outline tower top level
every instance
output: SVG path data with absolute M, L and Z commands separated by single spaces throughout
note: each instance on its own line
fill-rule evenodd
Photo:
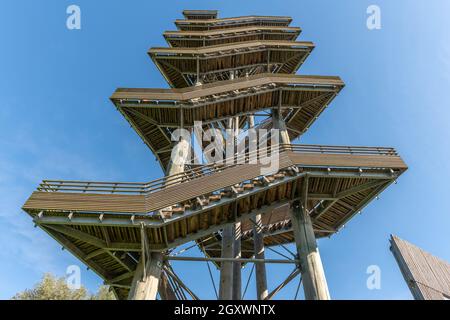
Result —
M 201 20 L 216 19 L 218 15 L 218 11 L 216 10 L 184 10 L 183 13 L 184 17 L 189 20 Z

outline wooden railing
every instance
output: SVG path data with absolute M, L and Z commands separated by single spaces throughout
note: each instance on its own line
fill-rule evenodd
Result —
M 129 194 L 143 195 L 155 192 L 179 183 L 210 175 L 241 164 L 242 163 L 248 163 L 250 158 L 258 159 L 264 156 L 269 156 L 273 153 L 289 151 L 297 153 L 356 155 L 398 156 L 397 152 L 393 148 L 379 147 L 361 147 L 339 146 L 309 145 L 281 144 L 279 145 L 260 149 L 256 151 L 242 155 L 245 158 L 239 163 L 233 159 L 226 159 L 221 163 L 216 163 L 201 165 L 197 167 L 189 169 L 181 173 L 160 178 L 147 183 L 125 182 L 104 182 L 68 180 L 43 180 L 36 190 L 46 192 L 98 193 Z

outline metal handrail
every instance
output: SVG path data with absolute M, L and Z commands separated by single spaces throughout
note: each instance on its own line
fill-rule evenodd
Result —
M 160 178 L 146 183 L 132 182 L 111 182 L 89 181 L 67 180 L 43 180 L 37 188 L 38 191 L 51 192 L 97 193 L 124 194 L 146 195 L 163 189 L 182 182 L 191 180 L 210 175 L 217 172 L 240 165 L 233 160 L 237 157 L 244 157 L 244 163 L 248 163 L 250 157 L 258 159 L 263 155 L 266 156 L 270 155 L 274 152 L 281 152 L 288 151 L 301 154 L 329 154 L 352 155 L 394 156 L 399 156 L 394 148 L 382 147 L 362 147 L 340 146 L 312 145 L 280 144 L 279 145 L 266 147 L 243 155 L 236 155 L 231 159 L 226 159 L 221 163 L 215 163 L 207 164 L 192 168 L 180 173 Z

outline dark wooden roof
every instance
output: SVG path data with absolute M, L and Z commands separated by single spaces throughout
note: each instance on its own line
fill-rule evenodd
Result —
M 267 72 L 288 74 L 295 73 L 314 48 L 313 42 L 276 41 L 265 40 L 263 41 L 252 41 L 221 45 L 193 48 L 151 48 L 148 53 L 169 84 L 173 87 L 180 88 L 195 85 L 197 81 L 197 72 L 202 83 L 206 83 L 230 79 L 231 72 L 235 72 L 235 77 Z
M 292 19 L 291 17 L 281 16 L 242 16 L 240 17 L 225 18 L 217 19 L 199 20 L 195 20 L 191 19 L 185 20 L 180 19 L 175 21 L 175 24 L 179 30 L 205 30 L 222 29 L 246 26 L 287 26 L 291 23 Z
M 440 258 L 436 257 L 416 246 L 396 236 L 392 235 L 390 241 L 390 248 L 399 266 L 403 276 L 413 296 L 417 300 L 450 300 L 450 264 Z
M 252 26 L 248 27 L 232 28 L 223 30 L 191 31 L 167 31 L 163 33 L 164 36 L 169 45 L 173 47 L 201 47 L 234 43 L 249 41 L 262 41 L 266 40 L 281 41 L 295 41 L 301 32 L 301 29 L 297 27 L 271 27 Z
M 262 74 L 251 77 L 213 83 L 205 85 L 180 89 L 119 89 L 112 95 L 111 100 L 153 152 L 163 168 L 167 168 L 171 153 L 171 130 L 180 125 L 180 107 L 183 107 L 184 126 L 190 127 L 200 119 L 205 124 L 219 121 L 233 115 L 244 115 L 269 108 L 278 105 L 278 100 L 282 89 L 282 105 L 285 115 L 289 134 L 295 137 L 306 131 L 341 89 L 344 85 L 340 77 L 285 75 L 281 74 Z

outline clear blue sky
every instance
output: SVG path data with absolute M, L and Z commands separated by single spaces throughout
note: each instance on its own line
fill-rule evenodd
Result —
M 302 139 L 302 143 L 349 145 L 391 146 L 398 149 L 410 168 L 408 172 L 348 224 L 340 233 L 319 243 L 332 297 L 340 299 L 411 299 L 388 245 L 389 233 L 395 233 L 450 262 L 450 221 L 447 182 L 450 178 L 450 112 L 448 96 L 450 85 L 450 3 L 445 1 L 372 0 L 321 1 L 279 0 L 165 1 L 9 0 L 2 2 L 0 16 L 0 298 L 9 298 L 16 292 L 32 286 L 46 270 L 63 276 L 68 265 L 80 263 L 39 229 L 33 227 L 31 220 L 20 208 L 42 178 L 64 179 L 146 181 L 163 175 L 153 156 L 108 99 L 116 87 L 166 87 L 164 80 L 146 54 L 148 47 L 165 45 L 161 32 L 174 29 L 173 20 L 181 17 L 182 9 L 218 9 L 222 17 L 254 14 L 263 15 L 291 15 L 294 25 L 303 29 L 300 39 L 313 41 L 317 46 L 299 73 L 303 74 L 340 75 L 347 86 Z M 204 264 L 175 263 L 173 267 L 201 298 L 214 297 Z M 80 5 L 82 13 L 82 30 L 69 31 L 66 27 L 66 7 L 71 4 Z M 366 28 L 366 9 L 372 3 L 381 7 L 382 29 L 370 31 Z M 368 290 L 366 268 L 373 263 L 381 267 L 381 290 Z M 269 286 L 274 287 L 288 273 L 288 268 L 269 268 Z M 83 268 L 82 281 L 92 291 L 102 282 L 94 273 Z M 296 287 L 294 282 L 277 297 L 292 298 Z M 251 282 L 248 297 L 254 297 L 254 287 Z

